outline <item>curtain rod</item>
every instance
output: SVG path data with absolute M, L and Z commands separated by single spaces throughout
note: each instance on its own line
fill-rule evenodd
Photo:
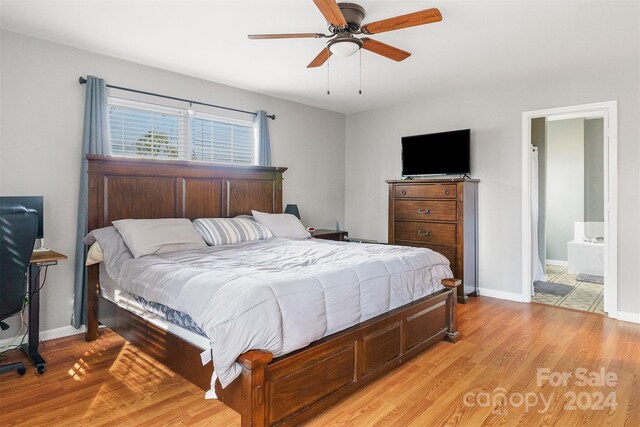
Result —
M 196 104 L 211 107 L 248 114 L 257 115 L 257 113 L 249 111 L 207 103 L 185 99 L 176 97 L 159 94 L 151 92 L 144 91 L 123 87 L 111 85 L 107 84 L 106 87 L 121 90 L 168 99 L 184 102 L 191 104 Z M 87 80 L 82 75 L 79 79 L 79 84 L 86 84 Z M 277 117 L 273 114 L 271 115 L 267 115 L 267 117 L 273 120 Z

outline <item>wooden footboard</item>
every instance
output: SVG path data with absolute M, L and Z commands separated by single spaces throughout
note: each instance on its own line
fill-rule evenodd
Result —
M 444 279 L 443 283 L 447 289 L 318 341 L 303 349 L 273 360 L 271 353 L 255 350 L 241 355 L 237 361 L 243 366 L 243 374 L 224 390 L 216 383 L 216 392 L 220 400 L 241 414 L 243 426 L 295 425 L 309 418 L 410 359 L 441 339 L 453 342 L 457 341 L 459 335 L 456 329 L 456 287 L 462 282 L 452 279 Z
M 315 342 L 305 348 L 275 359 L 269 351 L 253 350 L 241 355 L 238 360 L 243 369 L 241 375 L 224 390 L 216 383 L 216 392 L 220 401 L 240 413 L 243 426 L 293 425 L 311 417 L 400 365 L 442 339 L 455 343 L 459 336 L 456 326 L 456 287 L 462 282 L 454 279 L 443 279 L 445 289 Z M 99 284 L 93 282 L 91 286 L 95 290 L 88 305 L 93 322 L 89 322 L 85 339 L 94 340 L 98 335 L 98 320 L 150 355 L 204 390 L 209 388 L 212 371 L 212 364 L 202 367 L 198 356 L 201 349 L 153 325 L 136 315 L 99 296 Z

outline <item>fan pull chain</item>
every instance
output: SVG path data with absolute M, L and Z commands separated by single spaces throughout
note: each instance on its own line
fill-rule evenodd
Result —
M 331 59 L 329 56 L 329 59 L 327 61 L 327 95 L 330 95 L 330 65 Z
M 359 52 L 359 90 L 358 92 L 361 96 L 362 92 L 362 49 L 360 49 Z

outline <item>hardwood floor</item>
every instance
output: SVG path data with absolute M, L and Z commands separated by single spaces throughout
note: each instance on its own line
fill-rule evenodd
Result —
M 312 426 L 375 425 L 457 425 L 468 426 L 491 425 L 619 425 L 640 426 L 640 325 L 620 322 L 598 315 L 537 304 L 523 304 L 482 297 L 459 307 L 459 327 L 462 337 L 457 344 L 439 343 L 402 367 L 363 389 L 310 422 Z M 218 402 L 204 400 L 202 391 L 141 352 L 112 332 L 106 331 L 98 341 L 86 344 L 80 335 L 46 342 L 43 353 L 48 361 L 47 372 L 40 377 L 31 365 L 23 378 L 10 372 L 0 376 L 0 425 L 205 425 L 226 426 L 239 425 L 240 416 Z M 580 386 L 579 368 L 614 373 L 618 377 L 616 386 Z M 548 373 L 572 373 L 565 385 L 544 381 L 537 383 L 537 368 L 548 368 Z M 599 403 L 599 393 L 604 397 L 616 396 L 617 408 L 579 410 Z M 572 391 L 577 396 L 575 411 L 564 407 L 572 402 Z M 13 352 L 9 359 L 23 358 L 19 352 Z M 521 399 L 532 404 L 527 409 Z

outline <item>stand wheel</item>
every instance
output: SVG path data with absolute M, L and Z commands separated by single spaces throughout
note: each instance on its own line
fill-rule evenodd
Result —
M 25 375 L 26 371 L 26 368 L 25 367 L 21 367 L 17 369 L 18 374 L 21 376 Z
M 45 366 L 43 365 L 39 365 L 38 367 L 37 365 L 37 370 L 39 374 L 43 374 L 45 371 Z

